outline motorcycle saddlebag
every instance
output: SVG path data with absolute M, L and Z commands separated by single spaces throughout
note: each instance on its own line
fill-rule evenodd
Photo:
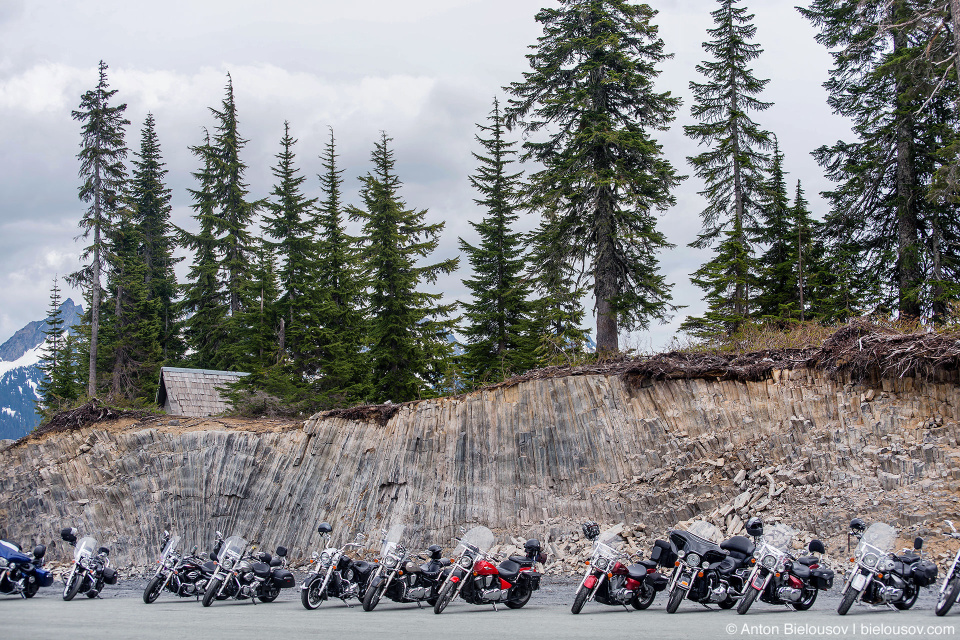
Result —
M 673 567 L 678 558 L 676 553 L 674 553 L 670 543 L 663 540 L 656 540 L 649 559 L 656 562 L 662 567 Z
M 834 571 L 823 568 L 818 568 L 810 570 L 811 578 L 811 585 L 820 590 L 826 590 L 832 588 L 834 577 Z
M 117 583 L 118 575 L 115 569 L 109 568 L 103 569 L 102 576 L 105 584 L 109 585 L 113 585 Z
M 929 586 L 935 582 L 938 574 L 938 569 L 936 564 L 928 560 L 920 560 L 913 564 L 911 571 L 911 576 L 917 585 L 921 587 Z
M 657 592 L 663 591 L 669 585 L 669 578 L 660 572 L 654 572 L 646 576 L 646 582 Z
M 273 580 L 276 585 L 281 588 L 290 588 L 296 586 L 296 581 L 293 574 L 289 571 L 285 569 L 274 569 L 273 576 Z
M 519 574 L 518 580 L 524 580 L 529 583 L 531 591 L 539 590 L 542 574 L 534 571 L 521 571 Z

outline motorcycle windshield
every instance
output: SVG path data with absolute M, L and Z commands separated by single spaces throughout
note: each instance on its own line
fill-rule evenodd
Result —
M 176 551 L 180 541 L 180 537 L 175 535 L 171 537 L 167 544 L 162 551 L 161 562 L 162 564 L 166 564 L 170 558 Z
M 765 531 L 763 537 L 763 542 L 784 554 L 788 554 L 792 551 L 794 538 L 797 532 L 793 528 L 783 524 L 777 524 Z
M 681 550 L 703 554 L 709 551 L 719 551 L 719 542 L 722 538 L 722 534 L 716 526 L 704 521 L 695 521 L 684 529 L 671 531 L 671 539 L 677 547 Z
M 474 553 L 485 553 L 495 545 L 495 537 L 492 531 L 486 527 L 482 526 L 478 526 L 471 529 L 464 534 L 454 554 L 460 556 L 466 549 Z
M 405 529 L 405 524 L 393 524 L 384 534 L 380 554 L 381 560 L 391 554 L 399 556 L 404 554 L 398 552 L 398 548 L 402 542 Z
M 249 543 L 244 538 L 237 536 L 231 536 L 225 540 L 219 556 L 221 564 L 225 564 L 229 563 L 231 567 L 238 562 L 242 557 Z
M 600 534 L 594 544 L 594 548 L 593 555 L 595 559 L 604 558 L 611 560 L 616 559 L 619 555 L 619 549 L 623 541 L 619 533 L 619 529 L 609 529 Z
M 83 557 L 92 557 L 98 548 L 99 545 L 96 539 L 88 536 L 81 539 L 76 543 L 74 554 L 74 559 L 78 560 Z
M 892 526 L 880 523 L 876 523 L 868 527 L 859 542 L 856 551 L 856 556 L 863 556 L 869 553 L 887 554 L 894 548 L 897 536 L 896 531 Z

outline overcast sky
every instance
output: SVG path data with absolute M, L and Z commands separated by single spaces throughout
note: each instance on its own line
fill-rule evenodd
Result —
M 524 55 L 542 31 L 533 18 L 540 7 L 558 4 L 550 0 L 273 0 L 172 0 L 162 3 L 133 0 L 0 0 L 0 251 L 0 342 L 31 320 L 45 317 L 52 278 L 78 268 L 77 223 L 85 206 L 77 199 L 79 127 L 70 117 L 84 91 L 96 86 L 98 60 L 109 64 L 109 81 L 128 108 L 127 145 L 137 150 L 144 118 L 153 112 L 173 194 L 173 222 L 193 229 L 188 192 L 197 163 L 187 148 L 202 141 L 202 127 L 213 125 L 208 107 L 220 105 L 228 71 L 233 77 L 241 134 L 250 141 L 243 156 L 253 199 L 267 196 L 274 182 L 271 173 L 286 119 L 299 142 L 295 149 L 311 195 L 318 193 L 319 156 L 331 126 L 336 133 L 349 203 L 357 204 L 357 177 L 369 171 L 369 153 L 381 129 L 393 138 L 403 197 L 410 207 L 429 209 L 428 220 L 447 222 L 436 258 L 458 255 L 457 237 L 475 238 L 468 221 L 482 217 L 467 179 L 474 170 L 475 123 L 484 122 L 494 97 L 529 68 Z M 849 124 L 830 113 L 822 85 L 831 63 L 827 52 L 813 41 L 814 29 L 796 13 L 793 0 L 751 0 L 763 54 L 753 67 L 758 77 L 772 79 L 762 98 L 777 104 L 754 119 L 780 137 L 791 193 L 800 178 L 819 217 L 825 212 L 818 192 L 830 186 L 809 154 L 815 147 L 849 136 Z M 657 88 L 679 94 L 684 102 L 673 128 L 659 137 L 679 173 L 691 174 L 685 158 L 699 151 L 682 133 L 682 125 L 691 123 L 689 81 L 702 79 L 694 68 L 704 57 L 702 46 L 716 0 L 651 0 L 666 48 L 675 58 L 664 64 Z M 660 218 L 659 227 L 677 247 L 660 256 L 677 304 L 687 305 L 670 324 L 623 337 L 622 346 L 648 350 L 666 347 L 683 316 L 703 312 L 702 293 L 688 278 L 711 254 L 687 248 L 700 229 L 701 183 L 692 176 L 677 189 L 677 205 Z M 439 281 L 436 288 L 452 299 L 463 299 L 470 264 L 462 259 L 460 272 Z M 522 228 L 532 228 L 537 221 L 528 216 Z M 66 291 L 80 302 L 78 291 Z

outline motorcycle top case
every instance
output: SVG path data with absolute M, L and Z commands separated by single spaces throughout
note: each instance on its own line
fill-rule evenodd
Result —
M 117 583 L 118 575 L 114 569 L 110 568 L 103 569 L 102 576 L 105 584 L 112 585 Z
M 917 585 L 923 587 L 929 586 L 935 582 L 938 574 L 938 569 L 936 564 L 928 560 L 920 560 L 913 564 L 911 571 L 911 576 Z
M 274 569 L 273 576 L 273 580 L 278 587 L 283 588 L 290 588 L 296 586 L 296 581 L 293 574 L 289 571 L 284 569 Z
M 834 571 L 826 568 L 818 568 L 810 570 L 811 579 L 811 583 L 817 590 L 826 590 L 832 588 L 834 577 Z

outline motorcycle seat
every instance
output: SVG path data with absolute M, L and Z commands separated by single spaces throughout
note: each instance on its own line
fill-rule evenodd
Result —
M 714 565 L 711 565 L 711 569 L 715 568 L 723 575 L 731 575 L 738 567 L 738 562 L 734 559 L 729 557 Z
M 498 570 L 500 577 L 509 582 L 513 582 L 517 579 L 520 569 L 519 564 L 510 560 L 505 560 L 498 565 Z
M 819 564 L 819 559 L 814 556 L 802 556 L 797 559 L 797 563 L 807 566 L 810 566 L 815 564 Z
M 795 563 L 792 567 L 791 572 L 798 578 L 802 580 L 806 580 L 810 578 L 811 572 L 809 566 L 799 563 Z
M 251 566 L 252 571 L 257 577 L 264 578 L 270 575 L 271 569 L 266 563 L 260 562 L 253 562 Z
M 638 580 L 644 580 L 646 576 L 647 572 L 647 566 L 641 563 L 637 564 L 627 566 L 628 575 L 631 579 Z
M 365 574 L 370 572 L 372 568 L 371 564 L 365 561 L 353 561 L 353 567 L 355 571 L 361 574 Z
M 751 540 L 744 536 L 734 536 L 720 543 L 719 547 L 724 550 L 731 552 L 731 554 L 741 554 L 745 557 L 752 556 L 755 550 L 755 546 Z
M 637 564 L 643 566 L 647 570 L 651 569 L 655 569 L 658 567 L 658 563 L 653 560 L 639 560 Z
M 522 566 L 532 567 L 534 563 L 533 559 L 522 556 L 509 556 L 509 560 L 518 564 Z
M 920 555 L 895 555 L 896 560 L 901 562 L 906 565 L 912 564 L 920 560 Z

